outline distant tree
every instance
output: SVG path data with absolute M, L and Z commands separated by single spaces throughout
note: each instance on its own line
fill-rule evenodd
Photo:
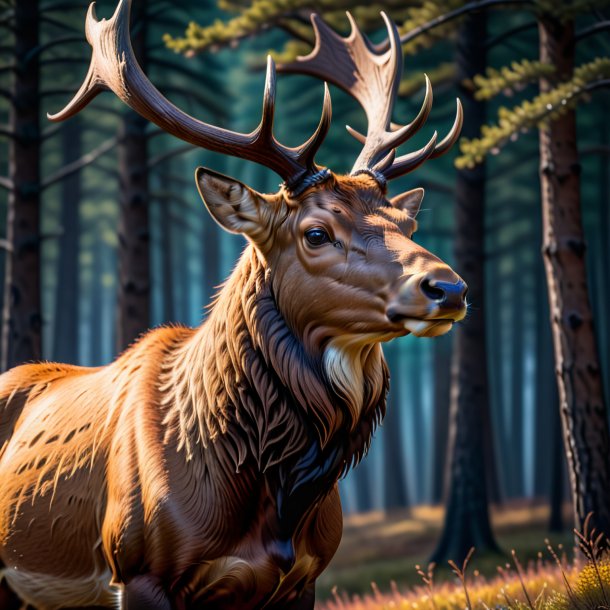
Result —
M 55 127 L 43 129 L 40 121 L 41 99 L 65 93 L 64 89 L 56 89 L 57 76 L 62 77 L 65 71 L 56 69 L 80 61 L 67 53 L 55 54 L 56 48 L 61 47 L 62 51 L 72 43 L 80 41 L 81 37 L 67 34 L 71 28 L 67 22 L 54 19 L 53 12 L 67 9 L 56 5 L 39 6 L 37 2 L 7 2 L 0 25 L 11 34 L 4 39 L 11 44 L 2 47 L 2 52 L 13 55 L 2 69 L 11 73 L 10 90 L 0 91 L 9 108 L 9 123 L 0 127 L 0 135 L 9 140 L 9 176 L 0 178 L 0 187 L 8 191 L 7 229 L 4 244 L 6 251 L 4 282 L 4 300 L 1 343 L 2 349 L 2 370 L 27 361 L 42 359 L 41 252 L 42 241 L 46 238 L 57 238 L 57 234 L 41 234 L 41 202 L 45 190 L 69 178 L 110 150 L 113 142 L 106 142 L 96 149 L 77 158 L 73 153 L 78 149 L 78 138 L 73 144 L 70 160 L 64 155 L 64 162 L 53 174 L 42 175 L 42 144 L 62 135 L 62 130 Z M 56 74 L 52 85 L 41 77 L 43 67 Z M 70 10 L 78 5 L 69 5 Z
M 580 162 L 577 148 L 576 107 L 594 91 L 610 85 L 610 57 L 598 57 L 575 68 L 574 63 L 576 45 L 575 18 L 605 4 L 602 0 L 558 5 L 540 0 L 535 5 L 539 31 L 539 58 L 535 61 L 521 61 L 501 70 L 490 70 L 476 79 L 481 100 L 535 81 L 540 83 L 540 93 L 511 109 L 500 109 L 498 124 L 483 127 L 480 137 L 462 143 L 461 167 L 472 167 L 491 151 L 495 151 L 523 131 L 535 128 L 539 130 L 540 173 L 543 225 L 543 254 L 546 272 L 561 414 L 565 446 L 569 467 L 576 526 L 582 528 L 587 514 L 593 513 L 593 526 L 610 537 L 610 435 L 587 283 L 584 235 L 581 216 L 580 189 Z M 608 28 L 608 20 L 588 27 L 577 36 L 579 40 Z
M 125 108 L 119 133 L 119 190 L 118 261 L 117 330 L 117 350 L 121 351 L 150 327 L 150 246 L 148 168 L 148 122 L 130 109 Z M 137 0 L 132 6 L 132 23 L 137 24 L 131 37 L 134 53 L 145 74 L 149 66 L 147 33 L 149 24 L 147 3 L 143 0 Z
M 478 552 L 496 551 L 498 547 L 493 536 L 489 518 L 487 481 L 489 477 L 485 446 L 490 442 L 489 399 L 487 367 L 484 281 L 485 269 L 485 165 L 481 164 L 473 169 L 462 169 L 457 172 L 456 197 L 456 226 L 455 251 L 456 267 L 469 286 L 469 301 L 477 307 L 477 314 L 469 317 L 455 331 L 453 355 L 448 459 L 447 463 L 445 520 L 442 536 L 431 559 L 437 563 L 443 563 L 450 559 L 460 564 L 468 554 L 471 547 L 476 546 Z M 485 105 L 475 99 L 469 84 L 474 76 L 486 67 L 486 41 L 487 17 L 484 12 L 470 15 L 461 27 L 456 49 L 460 93 L 465 115 L 463 134 L 467 136 L 477 133 L 485 119 Z
M 80 281 L 80 271 L 79 262 L 81 229 L 80 220 L 80 207 L 82 195 L 82 178 L 80 172 L 75 172 L 61 182 L 61 213 L 60 220 L 61 232 L 59 242 L 58 278 L 57 282 L 53 347 L 53 358 L 60 362 L 79 363 L 78 347 Z M 82 128 L 79 116 L 74 121 L 65 125 L 61 132 L 61 144 L 63 161 L 67 165 L 78 160 L 82 154 Z
M 543 250 L 547 279 L 561 412 L 572 486 L 576 524 L 581 530 L 588 514 L 593 513 L 592 525 L 610 537 L 610 434 L 588 288 L 585 261 L 585 245 L 580 202 L 580 167 L 577 149 L 575 109 L 571 109 L 539 127 L 543 223 Z M 556 67 L 555 75 L 542 76 L 540 83 L 541 96 L 550 93 L 562 82 L 570 80 L 574 73 L 575 42 L 573 21 L 564 21 L 550 14 L 543 14 L 539 20 L 540 60 Z M 608 74 L 610 78 L 610 58 L 608 58 Z
M 5 17 L 12 30 L 14 50 L 13 78 L 10 92 L 5 92 L 10 104 L 10 116 L 8 128 L 4 134 L 9 138 L 10 153 L 9 176 L 2 179 L 1 185 L 9 191 L 6 244 L 5 295 L 2 322 L 2 360 L 0 368 L 5 370 L 17 364 L 42 358 L 41 332 L 42 328 L 40 285 L 40 126 L 39 11 L 38 0 L 30 2 L 17 2 L 6 10 Z

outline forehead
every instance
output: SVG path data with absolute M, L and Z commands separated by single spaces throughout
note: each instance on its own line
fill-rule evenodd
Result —
M 413 221 L 406 212 L 393 207 L 388 201 L 376 182 L 368 176 L 357 177 L 337 181 L 331 188 L 321 188 L 309 193 L 302 202 L 300 206 L 303 215 L 310 215 L 318 212 L 333 217 L 342 224 L 358 225 L 362 224 L 371 229 L 388 230 L 405 230 L 409 228 Z
M 335 214 L 353 218 L 373 213 L 379 208 L 388 205 L 387 199 L 373 178 L 369 176 L 346 177 L 338 176 L 307 193 L 301 203 L 301 207 L 311 211 L 318 209 L 331 211 Z

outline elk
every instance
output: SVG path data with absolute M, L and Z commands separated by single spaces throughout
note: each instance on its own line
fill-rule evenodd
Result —
M 89 368 L 50 363 L 25 364 L 0 376 L 0 564 L 5 596 L 12 592 L 28 604 L 43 610 L 80 607 L 162 610 L 259 608 L 293 610 L 313 609 L 315 581 L 337 549 L 342 533 L 342 517 L 337 480 L 362 458 L 384 413 L 389 378 L 380 343 L 405 335 L 439 336 L 464 317 L 466 285 L 451 268 L 413 241 L 422 188 L 387 198 L 387 182 L 446 152 L 456 142 L 463 121 L 459 101 L 454 126 L 440 143 L 435 133 L 422 149 L 396 157 L 396 150 L 424 125 L 433 103 L 429 80 L 421 110 L 412 122 L 401 127 L 390 122 L 403 63 L 397 27 L 383 14 L 389 35 L 389 50 L 375 48 L 352 21 L 351 35 L 342 38 L 314 15 L 316 42 L 313 52 L 282 69 L 310 74 L 344 88 L 361 104 L 369 121 L 366 135 L 350 130 L 363 146 L 350 175 L 336 175 L 313 159 L 328 130 L 332 108 L 326 83 L 320 124 L 309 140 L 294 149 L 281 144 L 272 136 L 276 67 L 268 60 L 261 124 L 250 134 L 242 134 L 212 126 L 183 113 L 162 96 L 138 66 L 129 41 L 130 0 L 121 0 L 111 20 L 97 20 L 92 4 L 86 20 L 86 34 L 93 51 L 88 75 L 74 99 L 51 120 L 64 120 L 82 110 L 101 91 L 110 90 L 141 115 L 169 133 L 201 147 L 254 161 L 273 169 L 285 180 L 276 194 L 260 194 L 237 181 L 205 168 L 196 169 L 196 183 L 208 211 L 224 229 L 245 236 L 248 243 L 232 275 L 217 295 L 207 319 L 199 328 L 163 327 L 148 332 L 107 367 Z

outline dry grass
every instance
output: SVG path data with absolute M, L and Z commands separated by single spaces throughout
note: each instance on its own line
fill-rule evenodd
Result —
M 389 590 L 393 580 L 402 589 L 419 584 L 421 580 L 416 571 L 415 565 L 425 566 L 441 533 L 443 518 L 443 508 L 430 506 L 419 506 L 387 513 L 375 512 L 347 516 L 341 546 L 330 564 L 317 581 L 317 595 L 320 600 L 331 599 L 334 586 L 353 595 L 371 591 L 370 582 L 375 581 L 381 590 Z M 545 548 L 544 539 L 548 536 L 555 547 L 563 544 L 570 553 L 574 535 L 569 530 L 561 534 L 548 535 L 547 526 L 549 515 L 548 506 L 522 501 L 514 501 L 492 510 L 493 528 L 501 548 L 508 552 L 514 547 L 524 565 L 536 559 L 539 551 Z M 496 566 L 511 561 L 510 555 L 484 555 L 476 553 L 470 566 L 471 571 L 476 569 L 485 576 L 492 577 L 496 574 Z M 439 566 L 435 571 L 435 580 L 439 582 L 454 577 L 448 566 Z M 566 505 L 566 523 L 569 523 L 570 507 Z
M 369 593 L 351 596 L 334 591 L 332 599 L 319 606 L 319 610 L 488 610 L 492 608 L 501 608 L 511 610 L 610 610 L 610 558 L 603 550 L 604 540 L 586 525 L 580 537 L 581 554 L 570 562 L 561 547 L 555 548 L 548 540 L 546 552 L 523 566 L 514 550 L 510 561 L 499 567 L 495 576 L 486 577 L 476 570 L 469 569 L 470 555 L 462 566 L 451 565 L 455 578 L 436 584 L 434 577 L 434 565 L 425 569 L 415 566 L 421 584 L 402 590 L 393 582 L 389 592 L 382 593 L 373 582 Z

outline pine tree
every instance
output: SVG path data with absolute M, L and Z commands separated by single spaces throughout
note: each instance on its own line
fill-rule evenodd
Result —
M 480 137 L 462 142 L 462 156 L 458 161 L 459 167 L 473 167 L 489 153 L 497 153 L 505 144 L 518 138 L 520 133 L 533 129 L 539 131 L 540 172 L 543 224 L 543 251 L 551 315 L 560 409 L 566 453 L 568 460 L 576 525 L 581 529 L 588 514 L 592 512 L 592 525 L 600 532 L 610 536 L 610 435 L 588 289 L 580 198 L 580 163 L 577 149 L 576 108 L 597 89 L 610 85 L 610 57 L 597 57 L 574 67 L 576 40 L 604 30 L 608 23 L 588 27 L 576 36 L 575 18 L 596 8 L 603 8 L 608 2 L 589 0 L 559 5 L 540 0 L 535 6 L 539 30 L 539 57 L 533 61 L 518 61 L 500 70 L 488 70 L 474 79 L 478 88 L 477 97 L 484 99 L 537 82 L 541 85 L 539 93 L 510 109 L 500 108 L 497 123 L 482 128 Z

